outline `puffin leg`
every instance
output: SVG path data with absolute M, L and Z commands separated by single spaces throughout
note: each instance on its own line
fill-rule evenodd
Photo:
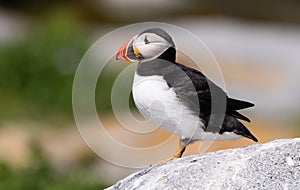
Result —
M 175 153 L 170 157 L 168 158 L 151 165 L 150 166 L 156 165 L 160 164 L 165 163 L 174 159 L 182 157 L 183 153 L 185 152 L 186 148 L 189 145 L 196 141 L 194 141 L 190 139 L 181 137 L 179 142 L 179 146 Z

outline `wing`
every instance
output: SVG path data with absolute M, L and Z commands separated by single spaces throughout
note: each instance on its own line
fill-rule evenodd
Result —
M 185 103 L 188 107 L 196 113 L 204 114 L 219 113 L 225 113 L 230 116 L 250 122 L 248 118 L 241 114 L 237 110 L 243 109 L 254 106 L 254 104 L 245 101 L 233 99 L 228 97 L 226 93 L 222 89 L 207 78 L 204 74 L 199 71 L 189 67 L 183 65 L 178 63 L 174 63 L 179 69 L 171 68 L 164 76 L 170 87 L 174 87 L 177 94 Z M 198 109 L 200 105 L 200 110 Z M 213 108 L 215 110 L 210 110 Z
M 215 133 L 223 134 L 225 132 L 230 132 L 249 138 L 256 142 L 258 141 L 245 126 L 237 119 L 241 119 L 250 122 L 248 118 L 241 114 L 237 110 L 243 109 L 254 106 L 254 104 L 245 101 L 233 99 L 228 97 L 226 93 L 222 89 L 207 78 L 204 74 L 197 70 L 190 68 L 178 63 L 174 64 L 179 68 L 175 69 L 173 68 L 168 70 L 164 76 L 169 86 L 173 87 L 179 97 L 194 113 L 199 114 L 199 117 L 203 120 L 205 127 L 204 131 L 209 131 Z M 225 112 L 225 116 L 221 117 L 221 114 Z M 224 117 L 223 121 L 219 120 Z M 213 102 L 211 97 L 213 96 Z M 198 109 L 200 104 L 200 110 Z M 213 110 L 212 108 L 218 108 Z

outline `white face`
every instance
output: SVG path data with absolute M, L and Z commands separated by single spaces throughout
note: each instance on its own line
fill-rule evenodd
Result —
M 133 45 L 139 52 L 143 57 L 143 59 L 153 59 L 158 57 L 170 47 L 172 47 L 172 44 L 171 44 L 166 40 L 160 36 L 153 33 L 145 33 L 137 37 L 133 43 Z

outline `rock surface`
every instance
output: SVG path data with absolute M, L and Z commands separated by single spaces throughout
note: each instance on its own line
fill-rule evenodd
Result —
M 277 140 L 264 144 L 253 145 L 245 148 L 233 149 L 226 150 L 190 156 L 175 160 L 159 165 L 154 166 L 133 174 L 111 186 L 108 190 L 127 189 L 139 189 L 143 190 L 148 189 L 275 189 L 291 190 L 300 189 L 300 138 L 286 139 Z

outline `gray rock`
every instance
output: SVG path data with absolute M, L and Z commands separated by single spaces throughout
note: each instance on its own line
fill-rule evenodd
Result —
M 274 190 L 281 189 L 285 190 L 288 189 L 293 190 L 300 189 L 300 138 L 286 139 L 277 140 L 264 144 L 253 145 L 245 148 L 232 149 L 184 157 L 159 165 L 154 166 L 133 174 L 118 182 L 108 190 L 126 189 L 139 189 L 143 190 L 148 189 L 219 189 L 270 189 Z

